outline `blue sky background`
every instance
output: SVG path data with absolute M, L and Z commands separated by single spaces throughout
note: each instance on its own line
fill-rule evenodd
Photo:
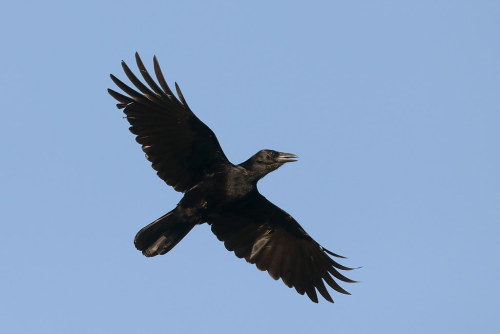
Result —
M 0 333 L 218 333 L 499 333 L 500 177 L 500 98 L 500 3 L 496 1 L 314 1 L 310 2 L 162 1 L 62 2 L 48 1 L 10 1 L 0 10 L 2 127 L 0 270 Z M 191 108 L 216 134 L 229 159 L 238 164 L 263 147 L 300 155 L 300 162 L 285 166 L 258 183 L 263 195 L 293 215 L 320 244 L 349 258 L 342 264 L 364 267 L 349 274 L 360 284 L 344 285 L 353 296 L 334 295 L 335 305 L 322 301 L 317 305 L 227 251 L 205 225 L 197 227 L 169 254 L 147 260 L 133 247 L 133 238 L 138 230 L 174 207 L 181 196 L 157 178 L 105 89 L 113 86 L 108 73 L 125 78 L 120 65 L 122 58 L 135 70 L 134 51 L 139 51 L 148 68 L 152 68 L 152 55 L 157 54 L 169 84 L 178 81 Z

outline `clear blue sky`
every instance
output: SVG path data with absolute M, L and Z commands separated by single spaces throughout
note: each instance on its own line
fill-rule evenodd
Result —
M 424 333 L 499 333 L 500 172 L 500 3 L 496 1 L 291 1 L 260 2 L 212 1 L 83 1 L 79 2 L 13 1 L 4 4 L 0 13 L 2 128 L 0 270 L 0 333 Z M 125 78 L 120 65 L 122 58 L 133 67 L 134 52 L 138 50 L 149 68 L 156 53 L 169 83 L 178 82 L 193 111 L 215 131 L 229 159 L 238 164 L 263 147 L 298 154 L 301 160 L 288 165 L 262 179 L 259 189 L 265 196 L 294 216 L 322 245 L 349 258 L 341 263 L 362 268 L 349 275 L 362 283 L 346 286 L 352 296 L 334 294 L 335 304 L 324 302 L 315 304 L 226 250 L 205 225 L 197 227 L 169 254 L 147 260 L 133 247 L 133 237 L 138 230 L 174 207 L 181 196 L 156 177 L 106 89 L 113 86 L 108 73 Z

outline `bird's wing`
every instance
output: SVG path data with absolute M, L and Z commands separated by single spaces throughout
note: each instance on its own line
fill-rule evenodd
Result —
M 154 57 L 154 69 L 159 86 L 147 71 L 137 52 L 136 61 L 141 74 L 148 86 L 142 83 L 122 60 L 122 66 L 128 78 L 138 90 L 134 90 L 111 74 L 111 78 L 114 82 L 127 96 L 108 88 L 108 93 L 118 101 L 117 108 L 125 108 L 124 112 L 131 126 L 130 131 L 136 135 L 136 141 L 141 144 L 146 156 L 161 179 L 178 191 L 185 192 L 200 181 L 205 175 L 213 173 L 223 166 L 230 165 L 213 131 L 195 116 L 187 104 L 177 84 L 175 85 L 179 99 L 176 98 L 168 86 L 161 71 L 156 57 Z
M 346 282 L 355 282 L 340 274 L 338 270 L 349 270 L 353 269 L 341 265 L 332 259 L 328 254 L 338 257 L 340 256 L 329 251 L 322 247 L 306 233 L 293 217 L 273 204 L 257 192 L 238 204 L 213 216 L 209 217 L 208 221 L 213 232 L 219 240 L 223 241 L 227 249 L 234 252 L 238 258 L 245 258 L 247 262 L 254 263 L 261 270 L 267 270 L 274 279 L 282 278 L 283 282 L 289 287 L 294 287 L 300 295 L 307 294 L 312 301 L 318 302 L 316 290 L 328 301 L 333 302 L 323 282 L 327 283 L 330 287 L 337 291 L 346 294 L 350 294 L 337 284 L 334 278 Z

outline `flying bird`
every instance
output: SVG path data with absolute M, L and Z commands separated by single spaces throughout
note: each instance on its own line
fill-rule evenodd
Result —
M 157 83 L 148 72 L 137 52 L 135 58 L 140 72 L 147 86 L 136 77 L 125 62 L 121 63 L 126 75 L 136 89 L 130 87 L 111 74 L 111 79 L 127 95 L 108 89 L 109 94 L 118 101 L 117 107 L 123 110 L 130 125 L 130 129 L 159 177 L 167 184 L 184 195 L 175 208 L 139 231 L 134 240 L 135 247 L 147 257 L 166 254 L 189 233 L 194 226 L 208 222 L 212 231 L 228 250 L 234 252 L 236 256 L 256 265 L 259 270 L 266 271 L 276 280 L 280 278 L 290 288 L 294 287 L 299 294 L 306 294 L 314 302 L 318 303 L 317 290 L 327 301 L 334 302 L 323 282 L 338 292 L 349 295 L 334 279 L 351 283 L 356 282 L 342 275 L 338 270 L 352 270 L 335 261 L 332 257 L 344 258 L 318 245 L 292 216 L 272 203 L 259 193 L 256 182 L 286 163 L 296 161 L 297 155 L 267 149 L 261 150 L 242 163 L 235 165 L 227 159 L 213 131 L 192 112 L 176 82 L 177 99 L 167 84 L 155 56 L 153 60 Z

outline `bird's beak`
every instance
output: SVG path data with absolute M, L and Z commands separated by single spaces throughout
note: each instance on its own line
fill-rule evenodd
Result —
M 279 163 L 293 162 L 297 161 L 298 156 L 293 154 L 287 153 L 279 153 L 278 159 L 277 159 Z

